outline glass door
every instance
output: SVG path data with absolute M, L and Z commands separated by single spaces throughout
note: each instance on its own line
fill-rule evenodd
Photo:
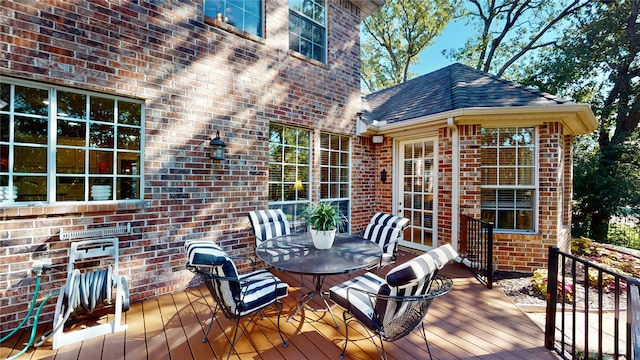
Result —
M 397 200 L 399 198 L 398 211 L 400 215 L 410 219 L 409 225 L 404 234 L 404 238 L 400 245 L 421 250 L 426 250 L 437 246 L 436 232 L 436 183 L 435 140 L 414 140 L 401 142 L 399 147 L 400 151 L 399 157 L 400 175 Z

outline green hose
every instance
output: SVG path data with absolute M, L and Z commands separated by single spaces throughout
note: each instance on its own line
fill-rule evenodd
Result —
M 39 273 L 37 277 L 36 285 L 32 302 L 28 310 L 28 312 L 20 324 L 12 331 L 7 335 L 1 339 L 0 338 L 0 343 L 4 342 L 18 331 L 28 320 L 34 308 L 37 301 L 37 295 L 39 291 L 41 280 L 41 273 Z
M 36 311 L 29 340 L 26 346 L 18 353 L 6 359 L 9 360 L 14 360 L 19 356 L 25 353 L 32 344 L 35 338 L 38 322 L 39 315 L 42 310 L 44 306 L 53 296 L 56 296 L 60 293 L 54 292 L 45 299 L 40 305 Z
M 19 352 L 6 359 L 8 360 L 12 360 L 25 353 L 32 344 L 35 338 L 38 323 L 38 319 L 41 311 L 44 306 L 53 296 L 57 296 L 59 292 L 54 292 L 45 299 L 40 305 L 36 311 L 29 340 L 26 346 Z M 1 339 L 0 338 L 0 343 L 5 341 L 16 333 L 28 320 L 36 304 L 41 282 L 41 277 L 42 273 L 39 270 L 37 278 L 36 285 L 32 302 L 28 310 L 28 312 L 20 324 L 13 330 L 8 334 Z

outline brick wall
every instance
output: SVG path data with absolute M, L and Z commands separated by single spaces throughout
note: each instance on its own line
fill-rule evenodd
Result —
M 186 270 L 182 245 L 186 239 L 208 238 L 237 253 L 250 253 L 253 247 L 253 238 L 247 217 L 247 211 L 267 206 L 268 137 L 270 121 L 354 136 L 355 116 L 360 104 L 359 63 L 359 11 L 349 1 L 329 0 L 328 25 L 328 64 L 320 64 L 288 51 L 288 13 L 286 0 L 267 1 L 265 39 L 259 39 L 224 26 L 220 27 L 205 23 L 202 12 L 202 1 L 85 1 L 69 2 L 43 0 L 1 2 L 0 70 L 3 75 L 146 100 L 145 134 L 144 201 L 106 205 L 62 204 L 0 209 L 0 334 L 16 326 L 25 314 L 33 293 L 35 280 L 30 273 L 33 261 L 42 258 L 53 258 L 54 272 L 44 277 L 40 299 L 61 288 L 66 276 L 69 242 L 59 240 L 59 230 L 132 223 L 133 235 L 121 237 L 120 270 L 128 279 L 132 302 L 183 288 L 193 279 Z M 354 142 L 354 179 L 354 201 L 358 223 L 363 217 L 372 196 L 369 165 L 370 144 Z M 208 142 L 217 129 L 227 145 L 227 160 L 213 163 L 208 157 Z M 53 302 L 44 310 L 44 321 L 52 320 Z
M 499 270 L 530 272 L 547 266 L 548 246 L 555 245 L 567 249 L 570 242 L 570 202 L 572 178 L 571 135 L 563 135 L 563 128 L 558 122 L 544 124 L 538 127 L 539 145 L 538 159 L 539 163 L 538 224 L 538 232 L 534 234 L 526 234 L 494 232 L 495 249 L 494 254 L 497 260 L 497 266 Z M 460 202 L 460 212 L 471 217 L 480 218 L 481 193 L 480 189 L 481 183 L 481 142 L 480 125 L 461 125 L 457 127 L 459 132 Z M 451 196 L 450 188 L 452 179 L 450 175 L 452 142 L 450 130 L 442 127 L 439 132 L 439 185 L 438 189 L 439 213 L 445 219 L 438 219 L 439 227 L 439 243 L 446 243 L 451 241 L 449 221 Z

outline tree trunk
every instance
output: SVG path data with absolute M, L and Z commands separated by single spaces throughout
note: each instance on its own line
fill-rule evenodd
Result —
M 609 222 L 612 215 L 598 212 L 593 214 L 591 220 L 591 224 L 590 228 L 592 233 L 591 236 L 596 241 L 605 243 L 607 241 L 608 235 Z

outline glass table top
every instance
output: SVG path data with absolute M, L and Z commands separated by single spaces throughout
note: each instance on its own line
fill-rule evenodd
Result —
M 310 233 L 297 233 L 273 238 L 262 243 L 256 247 L 256 255 L 269 265 L 279 270 L 288 271 L 304 274 L 323 275 L 349 273 L 372 265 L 379 261 L 381 256 L 381 250 L 378 245 L 366 239 L 357 236 L 345 234 L 337 234 L 332 248 L 324 250 L 316 249 L 313 244 Z

